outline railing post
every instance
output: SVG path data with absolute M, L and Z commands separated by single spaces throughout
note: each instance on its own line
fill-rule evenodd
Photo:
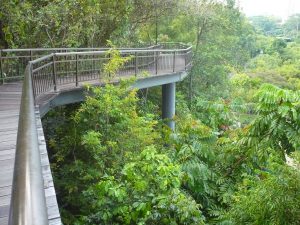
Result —
M 108 57 L 108 64 L 110 62 L 111 58 L 111 54 L 109 52 Z M 108 77 L 111 78 L 111 72 L 109 70 L 108 74 Z
M 173 74 L 175 71 L 175 60 L 176 52 L 174 50 L 173 55 Z
M 4 84 L 4 75 L 3 71 L 2 58 L 2 49 L 0 49 L 0 84 Z
M 34 60 L 33 59 L 33 53 L 31 49 L 30 51 L 30 61 Z
M 185 72 L 187 69 L 187 53 L 188 55 L 187 50 L 184 55 L 185 68 Z
M 137 52 L 135 52 L 135 76 L 137 76 L 137 68 L 138 70 L 137 66 L 138 68 L 137 59 Z
M 53 74 L 53 79 L 54 91 L 57 91 L 57 83 L 56 70 L 55 55 L 54 53 L 52 58 L 53 60 L 53 73 L 52 76 Z
M 155 73 L 157 76 L 158 72 L 158 53 L 159 52 L 155 51 Z
M 79 74 L 78 67 L 78 54 L 74 55 L 76 56 L 76 88 L 78 85 L 78 72 Z
M 29 75 L 31 78 L 32 87 L 33 91 L 34 103 L 35 103 L 36 96 L 37 92 L 36 94 L 36 89 L 34 81 L 33 72 L 33 64 L 31 63 L 29 63 L 29 68 L 30 66 L 29 71 Z

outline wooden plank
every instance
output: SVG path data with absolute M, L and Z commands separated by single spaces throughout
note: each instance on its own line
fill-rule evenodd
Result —
M 13 110 L 19 109 L 20 108 L 16 106 L 18 105 L 4 105 L 6 106 L 0 105 L 0 111 Z
M 0 208 L 1 206 L 4 207 L 8 205 L 10 205 L 11 195 L 4 195 L 6 196 L 1 196 L 0 199 Z
M 53 195 L 46 198 L 47 205 L 48 207 L 52 206 L 56 206 L 57 204 L 57 202 L 56 195 Z
M 15 149 L 16 145 L 16 143 L 8 142 L 2 142 L 0 145 L 0 151 L 7 150 Z
M 47 207 L 48 216 L 48 220 L 51 219 L 60 217 L 59 209 L 58 209 L 57 205 L 55 205 Z
M 16 142 L 17 136 L 17 134 L 15 133 L 9 133 L 11 134 L 6 134 L 0 135 L 0 143 L 5 142 L 12 142 L 12 143 Z
M 8 223 L 8 217 L 9 216 L 0 218 L 0 225 L 7 225 Z
M 61 225 L 62 223 L 60 217 L 57 218 L 49 219 L 49 225 Z
M 0 218 L 7 217 L 9 214 L 9 205 L 2 205 L 4 206 L 0 206 Z
M 2 173 L 1 171 L 0 182 L 0 187 L 5 187 L 10 186 L 12 185 L 13 173 L 13 167 L 10 167 L 12 168 L 6 170 L 5 172 L 4 169 Z
M 15 157 L 15 153 L 12 153 L 8 154 L 0 155 L 0 161 L 3 160 L 7 160 L 16 158 Z
M 0 159 L 0 164 L 1 172 L 8 173 L 8 171 L 14 168 L 14 157 L 13 159 L 1 160 Z M 12 176 L 11 174 L 4 174 L 2 175 L 4 176 L 0 177 L 0 180 L 5 178 L 3 178 L 3 177 Z M 1 182 L 0 181 L 0 186 L 3 186 Z M 12 180 L 12 177 L 11 178 Z
M 12 149 L 4 150 L 0 151 L 0 157 L 4 155 L 10 154 L 14 154 L 15 153 L 15 149 L 13 147 Z
M 19 116 L 19 109 L 15 109 L 11 110 L 3 111 L 0 112 L 0 116 L 3 115 L 5 115 L 13 113 L 17 113 Z
M 11 193 L 11 189 L 12 191 L 11 187 L 13 186 L 10 185 L 8 186 L 0 187 L 0 196 L 4 196 L 12 194 Z
M 3 97 L 0 96 L 0 107 L 3 108 L 7 105 L 15 105 L 16 109 L 18 106 L 19 104 L 20 106 L 21 99 L 21 95 L 20 97 L 16 97 L 12 98 L 11 96 L 11 98 Z
M 49 224 L 55 225 L 59 225 L 63 224 L 61 222 L 59 210 L 57 202 L 55 189 L 54 187 L 50 164 L 49 162 L 48 153 L 46 148 L 46 144 L 42 125 L 38 109 L 36 109 L 36 119 L 38 138 L 39 148 L 41 156 L 41 162 L 44 185 L 45 194 L 47 207 L 48 217 Z
M 0 127 L 0 131 L 3 131 L 8 129 L 9 130 L 16 130 L 18 128 L 18 124 L 12 123 L 14 124 L 2 124 Z

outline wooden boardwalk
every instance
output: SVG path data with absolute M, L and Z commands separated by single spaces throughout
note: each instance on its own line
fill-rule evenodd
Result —
M 17 135 L 20 103 L 21 101 L 22 83 L 7 83 L 9 84 L 0 85 L 0 225 L 7 225 L 9 213 L 12 185 L 15 154 Z M 41 154 L 41 160 L 44 182 L 45 193 L 48 213 L 49 224 L 54 225 L 61 224 L 52 177 L 46 147 L 42 126 L 38 110 L 36 113 L 37 128 L 38 132 L 39 147 Z
M 18 123 L 19 117 L 19 111 L 21 98 L 22 84 L 20 83 L 11 83 L 4 85 L 0 86 L 0 225 L 6 225 L 8 222 L 9 208 L 10 204 L 12 183 L 15 154 L 17 134 Z

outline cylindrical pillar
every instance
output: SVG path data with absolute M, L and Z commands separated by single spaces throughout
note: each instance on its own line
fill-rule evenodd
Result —
M 175 115 L 175 96 L 176 88 L 176 84 L 175 82 L 173 83 L 166 84 L 162 86 L 162 118 L 167 120 L 166 124 L 174 131 L 175 129 L 175 122 L 173 119 Z

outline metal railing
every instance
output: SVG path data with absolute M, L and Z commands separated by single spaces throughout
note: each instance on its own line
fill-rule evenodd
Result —
M 44 190 L 40 156 L 37 133 L 32 84 L 30 73 L 30 63 L 25 70 L 25 76 L 23 84 L 22 98 L 21 103 L 17 138 L 16 151 L 12 189 L 12 193 L 9 220 L 9 225 L 22 225 L 20 224 L 41 225 L 48 224 L 48 220 L 46 203 Z
M 34 97 L 37 98 L 42 94 L 49 91 L 55 91 L 64 88 L 67 84 L 69 89 L 71 84 L 76 87 L 86 82 L 93 82 L 98 83 L 106 79 L 111 76 L 104 71 L 104 66 L 110 59 L 110 55 L 105 51 L 86 51 L 84 52 L 76 52 L 54 53 L 35 60 L 31 61 L 31 73 L 34 91 Z M 192 52 L 190 47 L 183 49 L 164 49 L 160 47 L 159 49 L 141 49 L 119 50 L 121 57 L 126 57 L 130 56 L 130 58 L 121 69 L 118 70 L 114 78 L 120 78 L 133 75 L 137 77 L 141 75 L 144 76 L 145 74 L 152 75 L 168 74 L 187 70 L 191 64 L 191 58 Z
M 0 49 L 0 83 L 3 83 L 5 81 L 11 81 L 19 79 L 24 77 L 24 71 L 30 60 L 31 61 L 37 59 L 43 56 L 48 55 L 52 53 L 75 52 L 92 51 L 105 51 L 110 48 L 35 48 L 33 49 Z M 139 49 L 153 49 L 159 46 L 154 45 L 144 48 L 136 48 Z M 131 48 L 117 48 L 123 50 L 133 49 Z
M 28 63 L 25 69 L 18 130 L 14 172 L 11 205 L 10 210 L 9 225 L 22 224 L 41 225 L 48 224 L 47 209 L 43 185 L 43 179 L 42 175 L 34 109 L 36 99 L 44 93 L 50 91 L 54 91 L 67 85 L 75 87 L 81 85 L 82 82 L 96 80 L 99 84 L 104 75 L 104 64 L 110 60 L 110 55 L 105 52 L 105 48 L 98 52 L 97 49 L 76 49 L 76 52 L 70 52 L 74 49 L 63 49 L 64 52 L 57 52 L 35 59 L 37 56 L 36 52 L 46 52 L 57 51 L 58 49 L 33 49 L 29 50 L 0 50 L 3 52 L 26 52 L 30 51 L 30 59 L 28 62 L 28 56 L 0 56 L 2 79 L 3 73 L 13 73 L 14 71 L 19 75 L 15 76 L 11 75 L 14 80 L 23 77 L 18 74 L 22 67 L 18 67 L 18 63 L 10 65 L 16 65 L 19 69 L 13 70 L 9 69 L 7 72 L 6 68 L 12 68 L 2 60 L 19 59 L 19 64 Z M 121 77 L 133 75 L 137 76 L 145 71 L 149 73 L 153 76 L 172 73 L 181 72 L 190 68 L 192 56 L 192 48 L 182 44 L 168 43 L 157 45 L 144 49 L 120 49 L 121 57 L 131 56 L 130 60 L 125 63 L 124 67 L 117 72 L 117 77 Z M 183 49 L 164 49 L 171 46 L 176 47 L 180 47 Z

